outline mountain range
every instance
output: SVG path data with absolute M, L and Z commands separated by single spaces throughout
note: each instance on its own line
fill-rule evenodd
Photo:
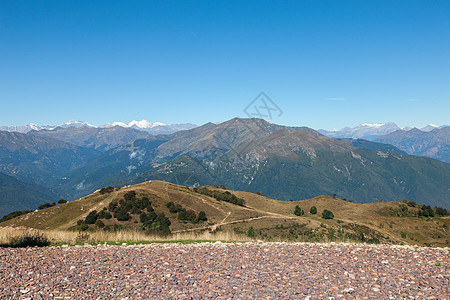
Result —
M 26 183 L 41 185 L 51 190 L 59 197 L 71 200 L 81 197 L 107 185 L 122 186 L 157 179 L 189 186 L 215 184 L 224 184 L 230 188 L 255 192 L 260 191 L 269 196 L 281 200 L 299 200 L 322 195 L 333 195 L 362 203 L 403 199 L 407 199 L 426 204 L 450 207 L 450 164 L 426 157 L 408 156 L 408 149 L 383 140 L 372 141 L 346 138 L 330 138 L 308 127 L 291 127 L 274 124 L 261 119 L 245 119 L 235 118 L 218 124 L 211 123 L 170 134 L 151 135 L 147 132 L 126 126 L 116 126 L 104 128 L 85 126 L 68 126 L 23 133 L 0 131 L 0 173 L 12 176 Z M 448 133 L 448 127 L 428 132 L 427 137 L 438 131 Z M 435 137 L 437 141 L 443 137 Z
M 384 136 L 379 137 L 375 140 L 376 142 L 387 143 L 395 146 L 409 154 L 414 155 L 431 157 L 445 162 L 450 163 L 450 127 L 443 127 L 439 128 L 436 128 L 430 131 L 423 131 L 415 128 L 408 131 L 400 130 L 396 131 Z
M 367 123 L 361 124 L 353 128 L 349 127 L 342 128 L 341 130 L 335 130 L 329 131 L 321 129 L 317 131 L 324 135 L 329 137 L 340 138 L 348 138 L 359 139 L 374 140 L 381 136 L 386 135 L 399 130 L 408 131 L 412 129 L 412 127 L 407 127 L 401 128 L 393 122 L 383 123 L 371 124 Z M 447 125 L 439 126 L 432 124 L 426 126 L 419 129 L 420 130 L 426 132 L 433 130 L 433 129 L 446 127 Z
M 90 128 L 108 128 L 118 126 L 124 128 L 131 128 L 146 132 L 150 134 L 170 134 L 182 130 L 192 129 L 198 125 L 188 123 L 180 124 L 175 124 L 167 125 L 160 122 L 156 122 L 152 123 L 146 120 L 138 121 L 134 120 L 127 124 L 122 122 L 116 122 L 108 123 L 98 126 L 98 127 L 86 122 L 80 121 L 72 121 L 74 120 L 67 122 L 60 125 L 47 125 L 41 126 L 31 123 L 27 125 L 19 126 L 0 126 L 0 131 L 4 131 L 26 133 L 33 131 L 47 130 L 51 131 L 60 128 L 81 128 L 85 127 Z

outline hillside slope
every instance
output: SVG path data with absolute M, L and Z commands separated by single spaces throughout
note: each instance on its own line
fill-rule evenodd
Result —
M 32 136 L 20 133 L 0 131 L 0 172 L 16 177 L 26 182 L 36 183 L 46 186 L 54 180 L 62 177 L 67 172 L 80 166 L 89 161 L 98 155 L 98 151 L 77 146 L 50 138 L 37 136 Z
M 59 199 L 57 194 L 50 190 L 42 186 L 23 182 L 13 177 L 0 173 L 0 218 L 9 213 L 20 210 L 34 210 L 40 205 L 49 202 L 53 202 Z
M 151 233 L 157 232 L 165 234 L 189 232 L 193 233 L 227 231 L 243 234 L 259 239 L 270 240 L 313 241 L 363 241 L 377 243 L 400 243 L 424 245 L 445 246 L 450 242 L 449 228 L 450 224 L 450 217 L 420 218 L 415 216 L 420 209 L 396 202 L 361 204 L 348 202 L 333 197 L 321 196 L 301 201 L 277 201 L 262 195 L 239 191 L 233 191 L 216 187 L 191 188 L 160 181 L 153 181 L 113 190 L 100 191 L 75 201 L 27 214 L 5 222 L 0 223 L 0 227 L 25 227 L 49 230 L 85 230 L 89 231 L 108 230 L 140 230 Z M 146 223 L 150 214 L 149 205 L 157 220 L 165 218 L 170 222 L 169 232 L 160 230 L 160 223 Z M 98 213 L 102 211 L 104 215 L 111 214 L 111 218 L 98 217 L 99 225 L 85 224 L 94 210 Z M 197 216 L 203 211 L 207 220 L 199 222 L 185 217 L 191 213 Z M 232 195 L 244 201 L 242 206 L 227 202 L 224 197 L 231 199 Z M 322 219 L 322 213 L 325 209 L 333 211 L 334 219 Z M 129 218 L 121 219 L 121 209 L 127 207 Z M 296 205 L 305 212 L 300 216 L 294 215 Z M 317 214 L 311 214 L 309 209 L 314 205 L 317 209 Z M 130 203 L 145 204 L 139 208 Z M 141 202 L 148 198 L 150 205 Z M 174 207 L 178 207 L 179 212 L 174 212 Z M 146 215 L 143 221 L 141 214 Z M 204 192 L 213 193 L 208 196 Z M 172 209 L 168 203 L 173 203 Z
M 396 131 L 389 134 L 377 138 L 376 142 L 387 143 L 393 145 L 411 155 L 425 156 L 437 159 L 445 162 L 450 163 L 450 127 L 443 127 L 434 129 L 428 132 L 425 132 L 415 128 L 408 131 Z

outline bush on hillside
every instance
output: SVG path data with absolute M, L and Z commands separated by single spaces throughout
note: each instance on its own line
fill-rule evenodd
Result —
M 105 226 L 105 225 L 99 218 L 97 221 L 96 219 L 95 225 L 100 228 L 104 228 Z
M 248 229 L 247 234 L 247 236 L 251 238 L 253 238 L 255 236 L 255 232 L 253 227 L 252 226 Z
M 294 215 L 299 216 L 301 216 L 305 213 L 304 212 L 300 207 L 301 206 L 297 205 L 295 206 Z
M 433 208 L 429 205 L 422 205 L 421 209 L 418 213 L 419 216 L 428 217 L 434 217 L 435 215 Z
M 61 199 L 56 203 L 60 204 L 64 204 L 68 202 L 68 201 L 64 199 Z
M 240 198 L 233 194 L 228 191 L 223 192 L 215 190 L 216 191 L 209 190 L 208 188 L 204 187 L 197 187 L 193 188 L 194 192 L 209 196 L 221 201 L 229 202 L 230 203 L 241 206 L 245 206 L 245 202 L 244 199 Z
M 8 243 L 0 245 L 0 246 L 5 247 L 34 247 L 36 246 L 41 247 L 50 245 L 50 242 L 47 237 L 39 233 L 35 232 L 36 233 L 25 233 L 22 235 L 10 238 Z
M 168 208 L 170 213 L 178 213 L 177 217 L 179 220 L 192 222 L 193 223 L 197 223 L 201 221 L 206 221 L 207 219 L 206 214 L 203 210 L 197 215 L 195 211 L 191 210 L 187 210 L 180 205 L 179 204 L 175 204 L 171 201 L 166 203 L 166 207 Z
M 100 193 L 103 194 L 108 194 L 114 191 L 115 190 L 114 187 L 110 186 L 106 187 L 105 187 L 100 190 Z
M 316 206 L 312 206 L 310 209 L 310 213 L 312 214 L 316 214 L 317 213 L 317 209 Z
M 411 207 L 418 207 L 419 205 L 415 202 L 411 200 L 404 199 L 403 201 L 402 199 L 402 202 Z
M 111 213 L 105 210 L 101 210 L 98 214 L 98 219 L 111 219 L 112 217 Z
M 128 191 L 130 192 L 126 192 L 123 197 L 124 197 L 125 201 L 131 201 L 135 200 L 136 194 L 136 192 L 134 191 Z
M 173 202 L 168 202 L 167 201 L 166 206 L 169 210 L 169 212 L 174 213 L 178 213 L 182 211 L 183 210 L 182 206 L 178 204 L 174 204 Z
M 322 218 L 325 219 L 332 219 L 334 218 L 334 214 L 330 211 L 326 209 L 325 209 L 322 214 Z
M 0 223 L 3 222 L 4 222 L 19 216 L 32 212 L 31 210 L 24 210 L 22 211 L 15 211 L 8 214 L 4 216 L 0 219 Z
M 446 209 L 439 207 L 435 207 L 435 214 L 441 216 L 446 216 L 450 215 L 450 211 Z
M 158 214 L 157 215 L 154 211 L 147 214 L 143 212 L 140 216 L 140 220 L 142 223 L 142 229 L 146 230 L 149 233 L 153 233 L 157 234 L 164 235 L 170 234 L 170 229 L 169 227 L 171 224 L 170 220 L 166 217 L 165 217 L 164 213 Z
M 200 211 L 200 212 L 197 217 L 197 222 L 207 221 L 207 217 L 205 212 L 204 211 Z
M 98 215 L 97 211 L 96 210 L 92 210 L 94 211 L 91 211 L 85 219 L 85 223 L 88 224 L 93 224 L 97 221 Z
M 55 202 L 51 202 L 53 203 L 46 203 L 39 206 L 38 207 L 39 210 L 45 209 L 56 205 Z
M 114 213 L 114 217 L 119 221 L 128 221 L 132 218 L 126 210 L 118 210 L 118 211 Z

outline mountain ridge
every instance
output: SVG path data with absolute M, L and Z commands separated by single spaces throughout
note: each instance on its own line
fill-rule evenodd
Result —
M 108 123 L 98 126 L 93 125 L 87 122 L 71 120 L 60 125 L 45 125 L 41 126 L 31 123 L 26 125 L 20 126 L 0 126 L 0 131 L 18 132 L 23 133 L 27 133 L 31 131 L 48 130 L 53 130 L 59 128 L 79 128 L 83 127 L 94 128 L 108 128 L 118 126 L 125 128 L 131 128 L 147 132 L 153 135 L 162 134 L 170 134 L 182 130 L 191 129 L 197 127 L 197 125 L 189 123 L 175 124 L 170 124 L 168 125 L 160 122 L 156 122 L 152 123 L 146 120 L 136 121 L 135 119 L 127 124 L 122 122 L 116 122 Z
M 413 128 L 408 126 L 401 128 L 393 122 L 387 122 L 385 123 L 377 123 L 373 124 L 367 123 L 363 123 L 357 126 L 353 127 L 345 127 L 339 130 L 330 130 L 319 129 L 318 132 L 329 137 L 340 138 L 367 139 L 365 140 L 373 141 L 377 139 L 378 137 L 389 134 L 395 131 L 400 130 L 408 131 Z M 424 131 L 430 131 L 436 128 L 443 128 L 448 126 L 446 125 L 439 126 L 434 124 L 430 124 L 428 125 L 417 129 Z
M 408 131 L 396 131 L 384 136 L 379 137 L 374 141 L 378 142 L 387 143 L 393 145 L 411 155 L 425 156 L 441 160 L 450 164 L 450 127 L 442 127 L 440 128 L 436 128 L 430 131 L 422 131 L 416 128 L 414 128 Z

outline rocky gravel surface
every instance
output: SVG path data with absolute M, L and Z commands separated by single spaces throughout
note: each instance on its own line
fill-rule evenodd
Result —
M 182 244 L 158 244 L 126 246 L 80 246 L 12 249 L 0 247 L 0 299 L 181 299 L 396 299 L 449 299 L 450 270 L 449 265 L 449 249 L 418 248 L 399 246 L 375 246 L 355 244 L 257 243 L 232 244 L 218 243 Z

